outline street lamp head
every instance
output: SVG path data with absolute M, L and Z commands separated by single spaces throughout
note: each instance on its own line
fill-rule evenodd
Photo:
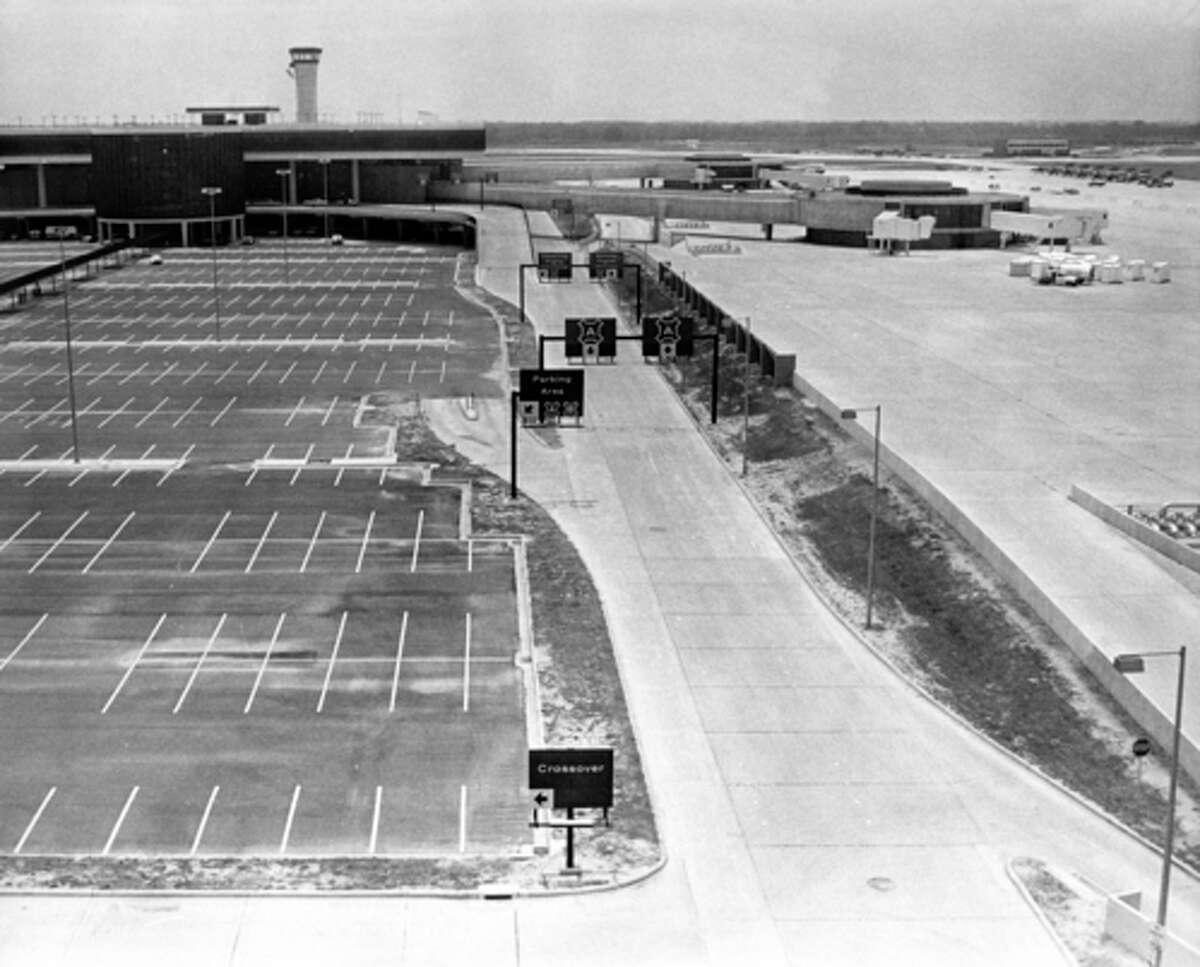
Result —
M 1123 674 L 1132 674 L 1144 672 L 1145 668 L 1145 663 L 1143 657 L 1137 654 L 1121 654 L 1114 657 L 1113 661 L 1113 665 L 1116 670 Z
M 200 189 L 202 193 L 210 197 L 222 194 L 223 190 L 221 187 L 204 186 Z

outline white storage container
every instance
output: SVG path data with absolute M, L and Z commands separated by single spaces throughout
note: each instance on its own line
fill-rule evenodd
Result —
M 1170 266 L 1168 262 L 1162 261 L 1152 263 L 1151 272 L 1151 281 L 1158 283 L 1170 282 Z
M 1142 281 L 1145 277 L 1145 261 L 1140 259 L 1133 259 L 1128 262 L 1126 268 L 1126 277 L 1131 281 Z
M 1031 264 L 1033 260 L 1027 256 L 1011 259 L 1009 267 L 1009 275 L 1016 277 L 1028 277 L 1031 273 Z

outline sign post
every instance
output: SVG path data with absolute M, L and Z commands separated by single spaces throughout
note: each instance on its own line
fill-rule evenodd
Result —
M 613 748 L 555 748 L 533 749 L 529 751 L 529 788 L 536 791 L 532 827 L 566 828 L 566 871 L 574 872 L 574 832 L 576 828 L 592 828 L 600 824 L 609 825 L 608 813 L 613 801 Z M 601 809 L 601 819 L 577 819 L 575 809 Z M 566 819 L 544 818 L 545 811 L 566 810 Z

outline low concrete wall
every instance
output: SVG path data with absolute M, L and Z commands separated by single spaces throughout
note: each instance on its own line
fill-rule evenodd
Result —
M 1152 938 L 1157 930 L 1157 925 L 1153 919 L 1144 915 L 1125 898 L 1109 896 L 1106 905 L 1105 929 L 1109 935 L 1136 955 L 1152 962 Z M 1169 928 L 1163 936 L 1163 952 L 1161 963 L 1164 967 L 1200 967 L 1200 952 L 1171 933 Z
M 1190 570 L 1200 573 L 1200 553 L 1168 535 L 1158 531 L 1119 509 L 1102 501 L 1078 485 L 1072 485 L 1070 499 L 1108 524 Z
M 1169 749 L 1172 743 L 1173 723 L 1169 714 L 1162 711 L 1124 675 L 1114 669 L 1110 659 L 1071 619 L 967 514 L 913 467 L 887 446 L 886 437 L 880 446 L 880 462 L 942 516 L 982 556 L 1034 611 L 1065 643 L 1101 684 L 1162 748 Z M 1181 736 L 1180 768 L 1195 781 L 1200 781 L 1200 749 L 1192 738 Z M 834 419 L 838 417 L 841 408 L 798 374 L 792 384 Z M 867 448 L 874 446 L 871 432 L 853 422 L 844 424 L 848 431 Z

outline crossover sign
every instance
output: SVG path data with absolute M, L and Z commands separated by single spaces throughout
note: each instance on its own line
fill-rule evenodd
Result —
M 534 790 L 550 790 L 553 794 L 553 808 L 558 809 L 589 808 L 610 809 L 613 801 L 613 750 L 609 748 L 554 748 L 550 749 L 530 749 L 529 754 L 529 789 Z
M 624 266 L 624 257 L 622 252 L 618 250 L 600 250 L 589 253 L 589 277 L 594 280 L 619 280 Z

